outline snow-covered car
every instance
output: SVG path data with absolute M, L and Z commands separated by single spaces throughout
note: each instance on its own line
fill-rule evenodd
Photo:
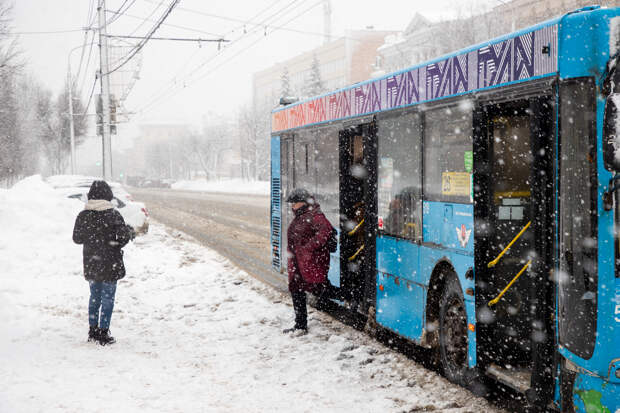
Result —
M 149 224 L 149 215 L 145 205 L 141 202 L 134 201 L 130 194 L 118 183 L 113 182 L 109 183 L 114 196 L 112 202 L 128 225 L 132 226 L 137 234 L 143 234 L 148 232 Z M 69 198 L 78 199 L 83 202 L 87 202 L 87 195 L 93 181 L 101 178 L 75 175 L 58 175 L 47 178 L 47 182 L 51 184 L 57 191 Z

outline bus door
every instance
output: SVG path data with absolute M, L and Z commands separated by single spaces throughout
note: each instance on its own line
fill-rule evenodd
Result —
M 281 138 L 280 157 L 281 179 L 281 220 L 282 224 L 281 251 L 287 251 L 287 233 L 288 227 L 293 218 L 289 203 L 288 205 L 285 200 L 295 187 L 294 149 L 294 139 L 293 135 L 283 135 Z M 286 253 L 282 254 L 283 264 L 281 267 L 282 272 L 286 271 Z
M 368 304 L 364 300 L 369 279 L 374 280 L 376 204 L 376 149 L 374 127 L 374 122 L 341 130 L 339 134 L 340 154 L 340 229 L 341 295 L 353 303 L 361 303 Z M 359 310 L 366 311 L 368 305 L 364 305 Z M 368 300 L 374 304 L 374 298 Z
M 553 220 L 553 172 L 551 159 L 552 105 L 549 97 L 541 97 L 483 106 L 478 115 L 478 124 L 482 132 L 476 149 L 477 171 L 475 179 L 476 195 L 476 298 L 478 317 L 477 331 L 479 364 L 490 375 L 523 392 L 529 391 L 535 381 L 540 389 L 541 374 L 551 362 L 548 350 L 552 346 L 553 336 L 550 320 L 553 312 L 552 287 L 549 282 Z

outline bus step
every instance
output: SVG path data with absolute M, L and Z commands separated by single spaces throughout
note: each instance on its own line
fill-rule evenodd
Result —
M 531 370 L 523 368 L 509 368 L 501 367 L 495 364 L 491 364 L 486 370 L 486 374 L 494 378 L 500 382 L 522 393 L 523 393 L 531 387 Z

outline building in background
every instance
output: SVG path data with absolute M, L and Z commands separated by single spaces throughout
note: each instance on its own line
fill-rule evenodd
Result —
M 139 136 L 134 139 L 134 147 L 130 150 L 132 162 L 125 165 L 126 175 L 133 176 L 140 176 L 150 178 L 176 178 L 178 166 L 177 156 L 173 156 L 174 149 L 180 140 L 189 136 L 191 132 L 190 128 L 187 124 L 166 122 L 168 123 L 152 123 L 139 125 Z
M 190 126 L 184 123 L 150 123 L 140 125 L 140 135 L 135 138 L 133 147 L 122 153 L 116 154 L 114 164 L 116 169 L 124 171 L 124 176 L 139 177 L 150 179 L 185 180 L 199 178 L 216 179 L 241 177 L 242 167 L 239 152 L 239 140 L 238 133 L 230 119 L 210 113 L 204 117 L 202 131 L 193 130 Z
M 291 95 L 298 97 L 310 96 L 309 87 L 312 83 L 313 71 L 313 62 L 317 62 L 321 80 L 324 91 L 337 89 L 341 87 L 368 79 L 373 71 L 376 58 L 377 49 L 384 41 L 385 37 L 396 32 L 369 30 L 351 30 L 346 32 L 345 36 L 326 43 L 314 49 L 274 65 L 253 75 L 253 104 L 255 108 L 264 108 L 268 112 L 277 106 L 282 95 L 283 75 L 287 72 Z
M 592 4 L 591 0 L 506 0 L 488 10 L 480 9 L 464 9 L 456 10 L 456 19 L 433 23 L 417 12 L 403 32 L 386 37 L 385 42 L 378 48 L 376 70 L 373 75 L 378 76 L 407 68 L 442 55 L 456 51 L 465 47 L 486 41 L 503 34 L 515 31 Z M 615 7 L 620 6 L 620 0 L 601 0 L 597 2 L 602 6 Z
M 501 16 L 507 31 L 514 31 L 566 13 L 570 11 L 595 4 L 605 7 L 616 7 L 620 6 L 620 0 L 547 0 L 543 1 L 535 0 L 511 0 L 498 5 L 492 9 L 493 16 Z

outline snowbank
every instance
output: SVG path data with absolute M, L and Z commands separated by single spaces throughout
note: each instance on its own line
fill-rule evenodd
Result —
M 71 242 L 72 225 L 83 204 L 57 196 L 39 177 L 33 177 L 0 194 L 0 320 L 0 412 L 280 412 L 334 412 L 338 411 L 389 412 L 440 410 L 445 412 L 498 411 L 485 401 L 377 343 L 370 338 L 311 309 L 308 336 L 286 337 L 280 330 L 292 324 L 291 301 L 239 271 L 219 255 L 156 223 L 150 232 L 124 248 L 128 276 L 119 282 L 111 330 L 119 342 L 107 348 L 86 342 L 88 286 L 82 277 L 81 248 Z
M 210 181 L 203 180 L 183 181 L 179 181 L 171 185 L 173 189 L 212 192 L 231 193 L 246 194 L 269 195 L 270 189 L 268 181 L 245 181 L 238 179 L 230 179 L 232 180 Z

